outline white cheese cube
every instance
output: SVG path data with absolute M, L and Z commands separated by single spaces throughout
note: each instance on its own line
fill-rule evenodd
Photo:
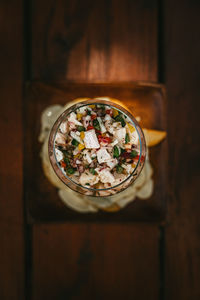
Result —
M 55 150 L 56 158 L 58 162 L 62 160 L 63 158 L 63 154 L 60 150 L 56 148 Z
M 114 177 L 108 169 L 104 169 L 100 171 L 99 172 L 99 177 L 101 182 L 104 183 L 112 183 L 116 180 L 115 179 Z
M 96 134 L 94 129 L 90 130 L 85 132 L 84 141 L 85 147 L 89 149 L 95 149 L 100 148 L 100 147 Z
M 100 164 L 107 161 L 111 160 L 111 156 L 110 155 L 105 148 L 101 148 L 101 149 L 97 151 L 97 159 Z

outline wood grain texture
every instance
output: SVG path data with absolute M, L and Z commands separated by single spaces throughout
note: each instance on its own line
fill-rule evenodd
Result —
M 32 17 L 32 78 L 41 79 L 51 79 L 84 80 L 90 81 L 99 80 L 115 81 L 116 80 L 157 80 L 157 1 L 129 1 L 131 0 L 122 1 L 118 0 L 114 1 L 93 1 L 89 0 L 83 1 L 60 1 L 34 1 Z
M 23 227 L 22 176 L 22 124 L 21 120 L 22 114 L 22 24 L 22 1 L 12 1 L 12 7 L 8 1 L 1 1 L 0 8 L 0 59 L 1 71 L 0 90 L 1 94 L 0 109 L 0 136 L 1 144 L 0 167 L 0 188 L 1 192 L 0 209 L 0 299 L 24 299 L 24 238 Z
M 199 120 L 200 103 L 199 98 L 200 60 L 199 62 L 200 44 L 199 38 L 200 32 L 199 20 L 200 4 L 198 1 L 185 1 L 178 2 L 166 1 L 164 9 L 165 15 L 166 41 L 165 39 L 165 74 L 168 93 L 168 108 L 170 113 L 169 118 L 168 131 L 170 143 L 169 148 L 170 160 L 169 158 L 170 185 L 172 189 L 169 208 L 170 218 L 170 223 L 166 230 L 166 299 L 174 300 L 177 299 L 200 299 L 200 221 L 199 216 L 200 206 L 199 197 L 200 167 Z
M 35 225 L 33 233 L 34 242 L 34 253 L 33 260 L 35 265 L 33 287 L 33 300 L 43 299 L 47 299 L 51 300 L 56 299 L 125 299 L 158 299 L 159 272 L 158 253 L 158 243 L 159 233 L 158 228 L 150 226 L 141 226 L 114 224 L 94 224 L 92 226 L 87 224 L 43 225 Z
M 156 81 L 158 76 L 157 69 L 157 1 L 127 1 L 34 1 L 32 12 L 32 63 L 31 67 L 33 79 L 102 81 L 145 80 Z M 33 299 L 86 299 L 121 299 L 124 295 L 126 299 L 158 299 L 160 282 L 159 273 L 159 259 L 158 255 L 159 243 L 158 226 L 147 226 L 144 230 L 143 226 L 102 224 L 98 225 L 92 223 L 87 225 L 83 224 L 45 225 L 33 225 L 33 266 L 32 287 Z M 90 256 L 87 252 L 87 246 L 92 254 L 92 260 L 87 258 L 78 266 L 77 261 L 82 261 L 81 256 Z

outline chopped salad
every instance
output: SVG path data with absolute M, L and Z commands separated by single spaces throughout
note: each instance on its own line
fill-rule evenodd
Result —
M 55 153 L 57 161 L 64 174 L 71 178 L 75 182 L 85 187 L 95 189 L 107 189 L 115 186 L 123 182 L 134 170 L 140 157 L 140 143 L 138 134 L 134 124 L 129 117 L 116 108 L 103 104 L 88 104 L 80 107 L 70 113 L 60 125 L 56 134 L 55 141 Z

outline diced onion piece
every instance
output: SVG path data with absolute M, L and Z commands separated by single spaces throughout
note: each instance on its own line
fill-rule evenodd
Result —
M 101 118 L 102 117 L 97 117 L 97 119 L 99 122 L 100 128 L 102 133 L 105 133 L 107 131 Z
M 56 135 L 55 142 L 56 140 L 57 144 L 62 144 L 60 145 L 65 144 L 66 138 L 63 134 L 58 132 Z
M 66 124 L 69 124 L 65 121 L 66 122 L 62 122 L 60 126 L 60 131 L 64 134 L 68 132 L 68 125 Z
M 81 140 L 79 136 L 73 131 L 71 131 L 70 134 L 72 138 L 76 140 L 80 143 L 81 143 Z
M 86 161 L 87 159 L 88 164 L 91 164 L 92 162 L 92 160 L 89 154 L 87 153 L 89 152 L 86 152 L 85 157 Z
M 111 144 L 113 147 L 118 144 L 118 140 L 116 138 Z
M 106 162 L 107 165 L 110 169 L 111 170 L 118 164 L 118 160 L 116 158 L 114 159 L 113 159 L 109 161 Z
M 74 124 L 82 126 L 82 123 L 81 123 L 76 119 L 77 115 L 73 112 L 71 112 L 69 116 L 68 121 L 74 123 Z
M 112 119 L 110 115 L 108 114 L 106 114 L 104 118 L 104 121 L 111 121 Z
M 56 148 L 55 151 L 56 157 L 58 162 L 62 160 L 63 158 L 63 154 L 60 150 Z

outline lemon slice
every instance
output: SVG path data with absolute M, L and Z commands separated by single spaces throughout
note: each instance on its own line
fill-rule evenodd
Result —
M 149 129 L 143 128 L 143 130 L 145 137 L 147 146 L 150 147 L 154 146 L 160 143 L 165 138 L 167 134 L 166 131 L 153 130 Z

